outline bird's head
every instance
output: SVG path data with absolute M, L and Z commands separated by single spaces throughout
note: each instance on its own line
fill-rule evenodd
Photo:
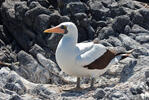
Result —
M 71 22 L 64 22 L 52 28 L 47 29 L 43 32 L 46 33 L 57 33 L 66 35 L 70 35 L 78 32 L 77 28 L 75 24 Z

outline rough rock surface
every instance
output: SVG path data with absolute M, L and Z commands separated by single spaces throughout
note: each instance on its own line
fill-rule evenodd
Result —
M 77 0 L 0 0 L 0 100 L 85 100 L 125 100 L 149 100 L 149 61 L 149 6 L 147 0 Z M 95 86 L 94 90 L 89 88 L 90 78 L 82 78 L 81 85 L 84 89 L 80 91 L 75 91 L 71 90 L 75 85 L 76 77 L 67 75 L 67 74 L 61 71 L 55 60 L 55 51 L 59 41 L 63 35 L 53 34 L 43 34 L 43 30 L 57 25 L 62 22 L 66 22 L 68 21 L 74 22 L 77 25 L 79 33 L 78 42 L 89 41 L 93 40 L 97 38 L 101 44 L 114 49 L 123 51 L 133 49 L 135 49 L 131 56 L 112 66 L 102 75 L 96 78 Z

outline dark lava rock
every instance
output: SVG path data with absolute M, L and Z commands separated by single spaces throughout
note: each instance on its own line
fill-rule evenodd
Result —
M 35 43 L 29 51 L 36 59 L 37 54 L 40 53 L 44 55 L 45 55 L 45 51 L 38 45 L 36 44 Z
M 141 43 L 148 43 L 149 41 L 149 35 L 146 35 L 142 36 L 140 35 L 136 37 L 135 40 Z
M 36 7 L 40 7 L 41 5 L 40 6 L 39 2 L 33 1 L 29 2 L 28 1 L 29 8 L 32 9 Z
M 6 44 L 9 43 L 9 38 L 7 34 L 5 34 L 3 25 L 0 25 L 0 39 L 6 43 Z
M 75 19 L 80 21 L 88 17 L 87 16 L 85 13 L 77 13 L 75 14 L 74 15 Z
M 114 19 L 112 26 L 112 28 L 113 28 L 115 32 L 119 32 L 120 33 L 124 31 L 125 26 L 130 24 L 130 18 L 126 15 L 122 15 L 124 16 L 120 16 Z
M 149 76 L 149 71 L 146 71 L 145 73 L 145 77 L 148 78 Z
M 70 20 L 71 19 L 67 16 L 61 16 L 59 20 L 59 23 L 65 22 L 69 22 Z
M 144 22 L 148 23 L 149 19 L 148 17 L 149 15 L 149 10 L 147 8 L 143 8 L 139 10 L 139 13 L 143 16 Z
M 141 33 L 149 33 L 149 31 L 140 26 L 136 24 L 134 24 L 132 28 L 132 31 L 130 32 L 138 34 Z
M 15 91 L 17 93 L 21 95 L 22 94 L 24 94 L 24 90 L 21 88 L 22 87 L 18 85 L 20 84 L 8 83 L 5 85 L 5 88 L 11 90 L 11 91 Z
M 110 13 L 110 17 L 115 18 L 117 16 L 125 15 L 127 13 L 125 9 L 122 7 L 113 7 L 115 8 L 111 8 Z
M 75 15 L 73 14 L 78 13 L 83 12 L 83 13 L 87 11 L 88 9 L 85 3 L 81 2 L 79 1 L 81 0 L 57 0 L 58 2 L 58 6 L 60 9 L 62 15 L 70 15 L 68 14 Z
M 132 59 L 125 59 L 125 63 L 126 63 L 128 64 L 124 65 L 122 72 L 121 70 L 121 75 L 120 82 L 125 82 L 128 81 L 126 80 L 130 78 L 129 77 L 133 75 L 132 72 L 133 74 L 133 70 L 137 63 L 137 60 L 130 58 Z
M 24 15 L 25 17 L 25 12 L 30 8 L 27 7 L 27 3 L 25 2 L 18 2 L 16 3 L 15 4 L 15 9 L 14 7 L 15 11 L 15 18 L 19 21 L 23 21 Z
M 134 10 L 137 9 L 135 3 L 131 0 L 121 0 L 119 3 L 119 5 L 127 8 L 134 9 Z
M 95 94 L 92 96 L 97 99 L 101 99 L 104 98 L 104 97 L 106 94 L 104 90 L 99 88 L 97 90 L 96 88 Z
M 106 27 L 102 28 L 98 34 L 98 36 L 99 40 L 104 39 L 106 39 L 110 36 L 117 36 L 117 34 L 116 34 L 111 26 Z
M 146 81 L 147 86 L 149 87 L 149 78 L 147 78 Z
M 131 88 L 130 89 L 131 93 L 134 95 L 140 94 L 143 93 L 143 88 L 139 86 L 135 86 Z
M 144 43 L 142 46 L 148 49 L 149 49 L 149 44 L 148 43 Z
M 105 46 L 108 47 L 113 47 L 111 44 L 104 39 L 105 40 L 101 40 L 100 43 Z
M 15 56 L 12 55 L 10 50 L 8 49 L 10 48 L 2 47 L 0 49 L 0 61 L 5 62 L 12 63 L 14 61 L 15 57 Z
M 84 3 L 80 2 L 71 2 L 67 4 L 66 9 L 67 11 L 73 15 L 73 14 L 78 13 L 82 13 L 88 10 L 86 5 Z
M 38 43 L 40 45 L 45 46 L 46 44 L 44 43 L 46 43 L 43 37 L 44 37 L 43 31 L 49 27 L 49 22 L 50 16 L 45 14 L 41 14 L 35 18 L 35 21 L 33 25 L 33 30 L 37 33 L 36 38 L 36 43 Z
M 114 47 L 118 46 L 122 46 L 122 43 L 121 42 L 118 38 L 111 36 L 107 39 L 107 43 L 108 42 L 114 46 Z
M 11 96 L 13 97 L 8 100 L 24 100 L 18 95 L 13 95 L 15 96 Z
M 36 33 L 40 34 L 44 33 L 42 32 L 49 27 L 49 20 L 50 16 L 45 14 L 42 14 L 38 15 L 35 19 L 34 26 L 33 24 L 33 29 Z
M 149 3 L 149 1 L 147 0 L 135 0 L 137 1 L 145 3 Z
M 131 27 L 128 25 L 126 25 L 124 31 L 124 33 L 128 35 L 131 31 Z
M 78 26 L 78 42 L 80 42 L 84 41 L 88 39 L 87 31 L 83 28 Z
M 61 84 L 59 83 L 64 84 L 66 83 L 58 74 L 60 70 L 56 63 L 55 63 L 51 60 L 44 57 L 42 54 L 38 53 L 36 59 L 37 57 L 37 60 L 35 59 L 30 55 L 23 51 L 20 51 L 18 54 L 18 60 L 20 64 L 20 66 L 18 70 L 16 70 L 16 72 L 28 80 L 32 82 L 42 83 Z
M 137 11 L 134 11 L 136 12 L 132 12 L 130 15 L 130 18 L 133 23 L 136 24 L 140 25 L 143 24 L 144 20 L 142 15 Z
M 34 1 L 39 2 L 41 6 L 48 8 L 50 5 L 49 1 L 47 0 L 28 0 L 28 2 Z
M 89 19 L 88 19 L 87 15 L 85 13 L 78 13 L 74 15 L 74 16 L 76 20 L 79 23 L 79 27 L 82 27 L 79 29 L 79 32 L 80 32 L 79 35 L 80 36 L 80 33 L 83 34 L 83 29 L 85 30 L 86 32 L 85 32 L 87 35 L 88 38 L 87 38 L 88 40 L 93 40 L 94 39 L 95 30 L 93 28 L 90 23 Z M 79 37 L 79 42 L 85 40 Z M 80 39 L 82 39 L 82 40 L 80 40 Z M 85 34 L 84 37 L 85 37 Z M 84 28 L 82 29 L 82 28 Z M 81 29 L 81 30 L 80 30 Z
M 93 1 L 89 1 L 89 4 L 88 4 L 90 7 L 90 11 L 92 15 L 93 18 L 98 21 L 102 19 L 103 19 L 107 18 L 105 17 L 108 16 L 110 12 L 108 11 L 110 11 L 109 8 L 105 8 L 103 4 L 102 5 L 101 1 L 95 0 Z
M 32 27 L 32 25 L 34 22 L 36 17 L 41 14 L 45 14 L 50 15 L 51 14 L 50 10 L 47 9 L 43 7 L 39 6 L 37 7 L 36 7 L 27 11 L 25 14 L 25 17 L 24 21 L 26 24 L 27 25 L 30 27 Z
M 57 12 L 58 13 L 53 13 L 50 15 L 49 22 L 50 24 L 55 26 L 59 24 L 59 21 L 61 18 L 60 14 Z
M 62 37 L 62 35 L 58 34 L 53 34 L 49 37 L 47 36 L 46 42 L 47 40 L 47 45 L 54 53 L 56 50 L 57 46 L 59 42 Z
M 110 100 L 129 100 L 128 95 L 121 91 L 117 90 L 112 90 L 114 91 L 110 91 L 112 92 L 107 95 L 109 97 L 106 97 Z
M 39 96 L 39 98 L 44 99 L 50 100 L 49 99 L 55 100 L 57 96 L 55 92 L 49 89 L 48 89 L 41 85 L 38 85 L 30 91 L 31 93 L 31 94 Z M 54 94 L 55 94 L 55 95 L 54 96 Z
M 7 30 L 11 35 L 24 50 L 28 50 L 32 44 L 31 43 L 30 37 L 23 31 L 22 32 L 23 28 L 22 22 L 17 21 L 15 18 L 15 12 L 14 8 L 16 1 L 11 1 L 7 0 L 9 1 L 5 1 L 2 6 L 2 13 L 3 13 L 2 15 L 3 19 L 3 23 L 6 27 Z
M 127 50 L 131 49 L 135 49 L 139 47 L 137 46 L 141 45 L 133 39 L 124 34 L 120 34 L 119 37 L 119 38 L 123 45 Z
M 141 55 L 148 56 L 149 56 L 149 50 L 148 49 L 141 46 L 140 46 L 136 48 L 133 53 L 133 56 L 137 58 L 138 57 Z

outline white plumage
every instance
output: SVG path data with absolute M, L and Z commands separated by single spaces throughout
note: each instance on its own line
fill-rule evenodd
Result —
M 106 47 L 101 44 L 94 44 L 93 42 L 83 43 L 77 43 L 78 35 L 78 31 L 76 27 L 73 23 L 69 22 L 65 22 L 65 23 L 60 24 L 60 26 L 62 25 L 66 25 L 68 30 L 68 33 L 64 35 L 62 39 L 60 41 L 57 48 L 56 53 L 56 60 L 58 64 L 62 70 L 63 71 L 70 75 L 79 76 L 95 76 L 103 74 L 106 70 L 108 68 L 100 70 L 95 69 L 93 70 L 85 68 L 83 67 L 91 63 L 101 56 L 107 51 Z

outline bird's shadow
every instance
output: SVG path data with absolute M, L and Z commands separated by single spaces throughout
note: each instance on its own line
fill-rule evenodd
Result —
M 67 90 L 63 90 L 64 93 L 61 94 L 61 96 L 72 97 L 78 97 L 87 93 L 91 91 L 95 90 L 95 88 L 84 88 L 77 90 L 74 88 Z

